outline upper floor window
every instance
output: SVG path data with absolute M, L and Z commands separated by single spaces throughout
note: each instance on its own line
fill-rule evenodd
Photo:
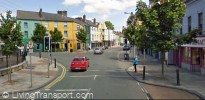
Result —
M 188 32 L 191 32 L 191 22 L 192 24 L 191 16 L 189 16 L 188 19 Z
M 68 37 L 68 31 L 64 31 L 64 37 Z
M 45 26 L 46 28 L 50 25 L 49 24 L 48 22 L 45 22 Z
M 28 28 L 28 23 L 26 22 L 24 22 L 24 28 Z
M 199 13 L 198 16 L 198 27 L 200 31 L 199 30 L 199 35 L 202 35 L 203 29 L 203 13 Z
M 57 28 L 58 26 L 58 22 L 54 22 L 54 27 Z
M 77 25 L 76 29 L 79 30 L 80 30 L 80 25 Z
M 66 22 L 64 22 L 64 27 L 68 27 L 68 23 Z
M 28 38 L 28 31 L 24 31 L 24 37 L 27 38 Z

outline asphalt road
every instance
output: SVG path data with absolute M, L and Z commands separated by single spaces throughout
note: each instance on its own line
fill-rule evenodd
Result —
M 125 72 L 125 70 L 126 66 L 122 65 L 118 58 L 120 54 L 121 50 L 121 48 L 111 48 L 104 51 L 104 54 L 100 55 L 94 55 L 92 51 L 90 53 L 90 51 L 85 53 L 79 52 L 81 53 L 68 53 L 64 52 L 60 53 L 53 53 L 53 58 L 56 58 L 58 62 L 65 66 L 67 70 L 67 72 L 65 76 L 61 81 L 54 85 L 49 89 L 43 90 L 41 90 L 41 92 L 52 93 L 52 94 L 56 93 L 60 93 L 65 95 L 60 95 L 59 98 L 69 98 L 74 99 L 78 98 L 83 99 L 133 99 L 148 99 L 148 98 L 146 94 L 142 89 L 142 87 Z M 74 72 L 70 72 L 69 68 L 72 60 L 75 56 L 85 56 L 89 58 L 90 60 L 90 66 L 87 71 Z M 47 57 L 47 53 L 42 53 L 42 57 Z M 51 97 L 49 98 L 53 98 L 55 97 Z M 69 96 L 67 95 L 70 94 Z
M 56 58 L 59 63 L 66 67 L 66 73 L 64 78 L 55 84 L 50 87 L 52 88 L 46 89 L 42 88 L 39 92 L 38 98 L 47 98 L 56 99 L 57 97 L 60 99 L 150 99 L 150 96 L 154 99 L 200 99 L 197 97 L 189 93 L 180 90 L 149 85 L 143 84 L 136 81 L 126 73 L 125 68 L 132 66 L 132 63 L 123 60 L 124 51 L 122 51 L 122 48 L 111 48 L 104 51 L 104 54 L 100 55 L 94 55 L 92 51 L 84 53 L 69 53 L 65 52 L 57 53 L 53 53 L 53 58 Z M 90 66 L 87 71 L 74 72 L 70 72 L 69 68 L 72 60 L 76 56 L 87 56 L 90 60 Z M 48 56 L 47 53 L 42 53 L 42 57 L 46 58 Z M 38 53 L 32 54 L 38 56 Z M 148 93 L 151 95 L 149 96 L 146 94 Z

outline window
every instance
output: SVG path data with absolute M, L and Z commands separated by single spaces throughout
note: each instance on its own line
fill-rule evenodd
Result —
M 24 22 L 24 28 L 28 28 L 28 23 L 26 22 Z
M 54 22 L 54 27 L 57 28 L 58 26 L 58 22 Z
M 67 22 L 64 22 L 64 26 L 65 28 L 68 27 Z
M 203 29 L 203 13 L 199 13 L 198 16 L 198 27 L 200 31 L 199 30 L 199 35 L 202 35 Z
M 28 31 L 24 31 L 24 37 L 27 38 L 28 38 Z
M 70 44 L 70 47 L 72 47 L 72 44 Z
M 64 31 L 64 37 L 68 37 L 68 32 L 66 31 Z
M 188 32 L 191 32 L 191 22 L 192 24 L 191 20 L 191 16 L 189 16 L 188 19 Z
M 80 25 L 77 25 L 76 29 L 77 27 L 77 30 L 80 30 Z
M 190 48 L 186 47 L 184 48 L 183 49 L 183 62 L 187 63 L 190 62 L 191 55 L 191 51 Z
M 49 24 L 48 22 L 45 22 L 45 26 L 46 28 L 50 25 Z

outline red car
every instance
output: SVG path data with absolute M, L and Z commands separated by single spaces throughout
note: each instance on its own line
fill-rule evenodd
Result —
M 87 57 L 83 56 L 79 56 L 75 57 L 71 63 L 70 68 L 71 71 L 78 70 L 85 70 L 86 71 L 89 66 L 89 59 Z

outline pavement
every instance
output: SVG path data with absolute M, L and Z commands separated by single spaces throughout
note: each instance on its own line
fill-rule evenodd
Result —
M 31 80 L 30 67 L 27 67 L 27 64 L 24 64 L 24 68 L 18 71 L 12 73 L 11 77 L 12 81 L 12 83 L 8 82 L 8 75 L 2 76 L 0 76 L 0 94 L 7 92 L 11 93 L 16 91 L 20 92 L 33 90 L 41 88 L 48 84 L 57 77 L 58 71 L 58 67 L 56 68 L 54 68 L 54 63 L 51 64 L 49 68 L 50 72 L 49 77 L 48 79 L 48 64 L 47 59 L 36 57 L 32 56 L 31 59 L 31 65 L 30 64 L 30 56 L 27 56 L 26 59 L 27 62 L 28 60 L 28 66 L 29 66 L 33 66 L 32 71 L 32 88 L 31 85 Z
M 138 56 L 139 60 L 139 65 L 137 65 L 137 73 L 134 72 L 134 67 L 132 66 L 128 67 L 126 70 L 130 75 L 138 81 L 142 83 L 147 83 L 145 84 L 151 85 L 163 87 L 168 87 L 174 89 L 176 89 L 188 92 L 189 93 L 197 95 L 200 99 L 205 99 L 205 76 L 198 73 L 191 72 L 185 69 L 179 68 L 177 66 L 171 65 L 165 65 L 164 68 L 164 77 L 162 77 L 161 70 L 162 70 L 161 63 L 160 64 L 159 60 L 155 59 L 152 57 L 148 55 L 145 56 L 145 61 L 144 59 L 144 55 L 141 54 Z M 180 81 L 180 85 L 177 85 L 176 70 L 177 69 L 179 69 Z M 145 66 L 145 78 L 143 81 L 143 66 Z M 161 91 L 162 93 L 165 91 Z M 129 61 L 132 62 L 132 60 Z

